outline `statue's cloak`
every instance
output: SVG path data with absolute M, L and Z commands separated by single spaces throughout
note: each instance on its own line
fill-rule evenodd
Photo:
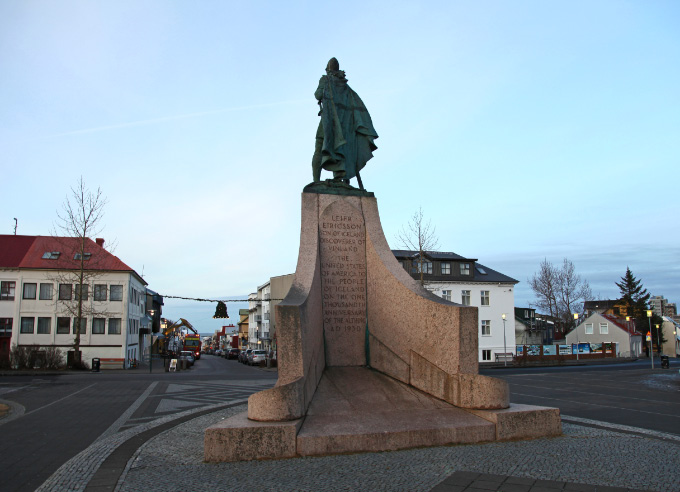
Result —
M 378 136 L 373 126 L 371 118 L 364 104 L 356 92 L 350 88 L 345 78 L 332 74 L 322 76 L 314 96 L 322 103 L 321 121 L 319 131 L 323 133 L 323 142 L 321 154 L 321 166 L 328 171 L 345 171 L 344 179 L 353 179 L 373 156 L 372 152 L 377 149 L 374 141 Z

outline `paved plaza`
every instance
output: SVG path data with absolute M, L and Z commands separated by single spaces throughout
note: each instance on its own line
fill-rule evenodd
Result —
M 217 421 L 246 410 L 247 405 L 243 402 L 224 407 L 223 403 L 197 409 L 136 427 L 102 438 L 63 466 L 39 490 L 200 491 L 368 491 L 485 491 L 534 492 L 557 490 L 599 491 L 650 490 L 664 492 L 680 490 L 680 438 L 672 435 L 625 428 L 616 430 L 593 427 L 593 422 L 563 423 L 564 436 L 526 441 L 426 448 L 401 451 L 262 461 L 210 464 L 203 462 L 203 430 Z M 110 457 L 120 453 L 126 441 L 135 443 L 114 460 Z

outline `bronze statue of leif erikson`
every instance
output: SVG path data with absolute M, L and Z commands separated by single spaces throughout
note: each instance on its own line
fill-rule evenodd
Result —
M 337 58 L 331 58 L 326 67 L 326 74 L 321 77 L 315 96 L 321 108 L 319 113 L 321 117 L 316 136 L 316 144 L 312 162 L 314 183 L 321 182 L 321 169 L 333 172 L 333 182 L 348 185 L 351 178 L 357 177 L 360 189 L 364 189 L 359 172 L 373 156 L 373 151 L 377 149 L 374 141 L 378 136 L 373 126 L 370 115 L 360 97 L 347 83 L 345 72 L 339 69 L 339 64 Z

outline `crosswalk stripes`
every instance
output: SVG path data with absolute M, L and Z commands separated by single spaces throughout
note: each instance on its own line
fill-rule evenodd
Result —
M 268 380 L 249 381 L 243 380 L 227 381 L 219 380 L 217 381 L 195 381 L 176 383 L 159 384 L 155 391 L 147 397 L 146 402 L 120 426 L 119 431 L 125 430 L 161 417 L 184 411 L 193 408 L 197 408 L 209 405 L 245 400 L 254 393 L 273 386 L 276 381 Z

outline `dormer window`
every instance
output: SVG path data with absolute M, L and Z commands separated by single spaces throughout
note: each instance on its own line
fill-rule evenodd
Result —
M 58 259 L 61 253 L 59 252 L 45 252 L 42 257 L 42 259 L 47 259 L 54 260 Z
M 444 275 L 450 275 L 451 273 L 451 263 L 447 262 L 442 262 L 441 265 L 441 274 Z
M 91 255 L 91 253 L 84 253 L 82 256 L 83 260 L 87 261 L 88 260 L 90 259 Z M 81 258 L 81 253 L 76 253 L 74 256 L 74 260 L 80 260 Z
M 433 265 L 431 261 L 425 261 L 413 260 L 412 269 L 412 273 L 421 273 L 428 274 L 432 274 L 433 269 Z
M 470 275 L 470 263 L 461 263 L 460 266 L 460 271 L 461 275 Z

